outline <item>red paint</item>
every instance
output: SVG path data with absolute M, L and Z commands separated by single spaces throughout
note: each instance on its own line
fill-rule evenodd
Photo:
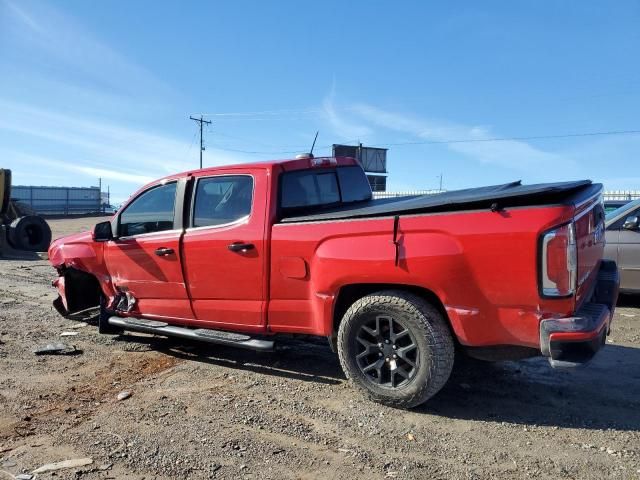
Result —
M 193 318 L 190 303 L 183 278 L 179 243 L 181 232 L 168 231 L 152 233 L 105 243 L 105 264 L 113 285 L 120 290 L 128 290 L 137 300 L 137 310 L 148 315 L 164 315 L 172 317 Z M 172 248 L 175 253 L 161 257 L 157 256 L 154 251 L 159 248 Z
M 279 260 L 279 272 L 282 276 L 286 278 L 297 279 L 305 279 L 307 275 L 307 265 L 304 259 L 300 257 L 281 257 Z
M 164 320 L 170 323 L 268 334 L 279 332 L 332 335 L 334 326 L 334 306 L 342 288 L 354 284 L 386 284 L 415 287 L 433 292 L 444 306 L 456 337 L 462 344 L 471 346 L 514 345 L 539 347 L 539 320 L 571 315 L 586 297 L 602 254 L 603 244 L 595 230 L 592 212 L 597 199 L 580 206 L 545 206 L 510 208 L 499 213 L 483 210 L 401 216 L 398 229 L 399 265 L 395 266 L 395 247 L 392 242 L 393 217 L 307 223 L 277 224 L 278 177 L 283 171 L 311 168 L 309 159 L 197 170 L 166 178 L 188 180 L 218 175 L 245 174 L 255 179 L 252 214 L 243 220 L 223 227 L 180 228 L 176 231 L 150 234 L 143 238 L 96 243 L 86 234 L 59 239 L 51 245 L 50 256 L 53 266 L 67 265 L 96 275 L 106 296 L 113 300 L 117 289 L 127 288 L 139 301 L 131 314 Z M 541 233 L 577 218 L 579 285 L 577 295 L 561 299 L 541 299 L 538 289 L 538 244 Z M 246 252 L 231 252 L 227 246 L 234 242 L 251 243 L 256 247 Z M 170 247 L 177 253 L 160 258 L 152 252 L 159 247 Z M 338 159 L 338 165 L 354 165 L 353 159 Z
M 209 174 L 205 172 L 196 174 L 195 178 L 242 173 L 250 174 L 254 180 L 253 208 L 248 219 L 230 225 L 213 228 L 205 227 L 185 230 L 183 241 L 183 253 L 186 283 L 189 287 L 195 318 L 209 322 L 211 327 L 241 330 L 262 331 L 266 330 L 266 316 L 267 284 L 265 276 L 268 257 L 266 248 L 265 229 L 267 215 L 266 202 L 269 187 L 268 183 L 267 170 L 263 168 L 219 168 Z M 254 248 L 246 252 L 231 252 L 227 246 L 235 242 L 252 244 Z
M 598 337 L 602 334 L 602 329 L 592 331 L 588 332 L 555 332 L 550 334 L 549 338 L 551 342 L 583 342 L 592 340 Z

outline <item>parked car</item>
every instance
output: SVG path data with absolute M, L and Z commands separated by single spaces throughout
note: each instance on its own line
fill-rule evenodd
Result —
M 89 231 L 55 241 L 49 251 L 50 261 L 58 271 L 56 309 L 64 315 L 100 305 L 99 331 L 114 334 L 124 329 L 260 350 L 272 350 L 279 334 L 327 336 L 348 378 L 378 402 L 409 408 L 425 401 L 441 390 L 450 375 L 457 350 L 482 358 L 547 356 L 553 366 L 575 366 L 589 361 L 605 342 L 617 296 L 618 279 L 615 263 L 602 261 L 604 246 L 604 213 L 601 201 L 602 185 L 584 181 L 534 185 L 509 184 L 414 197 L 374 200 L 364 170 L 351 158 L 307 158 L 204 169 L 173 175 L 147 185 L 132 196 L 112 218 Z
M 625 292 L 632 293 L 640 293 L 640 198 L 625 205 L 606 215 L 606 239 L 605 258 L 616 261 L 620 274 L 620 289 Z
M 631 200 L 605 200 L 604 203 L 605 213 L 607 214 L 631 202 Z

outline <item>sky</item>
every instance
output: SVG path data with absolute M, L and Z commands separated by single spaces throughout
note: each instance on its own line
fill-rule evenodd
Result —
M 144 183 L 175 172 L 198 168 L 199 142 L 197 126 L 188 116 L 204 114 L 213 123 L 205 129 L 204 166 L 293 157 L 310 149 L 315 133 L 319 132 L 315 155 L 330 155 L 332 143 L 362 144 L 388 148 L 388 190 L 437 189 L 441 173 L 445 190 L 515 181 L 530 183 L 588 178 L 603 183 L 608 190 L 640 189 L 640 133 L 590 135 L 599 132 L 640 132 L 640 2 L 634 1 L 398 1 L 148 1 L 64 1 L 0 0 L 0 167 L 13 169 L 14 184 L 80 186 L 109 185 L 113 203 L 120 203 Z

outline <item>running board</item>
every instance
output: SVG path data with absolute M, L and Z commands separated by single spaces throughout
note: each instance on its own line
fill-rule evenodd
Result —
M 219 330 L 207 329 L 192 329 L 170 325 L 164 322 L 145 319 L 112 316 L 108 320 L 109 325 L 124 329 L 165 336 L 194 340 L 223 345 L 259 351 L 274 351 L 274 342 L 270 340 L 255 339 L 247 335 Z

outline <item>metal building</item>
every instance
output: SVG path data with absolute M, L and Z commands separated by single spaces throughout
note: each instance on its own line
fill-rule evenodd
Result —
M 11 196 L 12 199 L 26 204 L 32 207 L 38 215 L 66 215 L 96 213 L 101 211 L 101 195 L 99 187 L 89 187 L 85 188 L 69 187 L 27 186 L 13 186 Z
M 373 192 L 382 192 L 386 191 L 387 170 L 387 149 L 383 148 L 365 147 L 360 144 L 356 146 L 335 144 L 333 146 L 333 157 L 349 157 L 354 158 L 359 161 L 366 173 Z

